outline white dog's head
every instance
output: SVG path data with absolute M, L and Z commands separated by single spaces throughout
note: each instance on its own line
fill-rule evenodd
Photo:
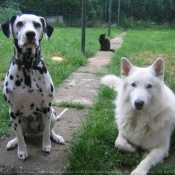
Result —
M 12 32 L 13 37 L 15 41 L 15 45 L 22 49 L 25 48 L 38 48 L 42 39 L 43 35 L 44 32 L 48 40 L 52 34 L 53 30 L 53 27 L 52 27 L 46 23 L 46 20 L 42 17 L 34 15 L 28 14 L 23 14 L 19 16 L 14 16 L 9 20 L 1 24 L 1 26 L 2 30 L 6 37 L 10 38 Z
M 121 75 L 123 82 L 123 91 L 125 91 L 125 93 L 132 106 L 133 109 L 138 110 L 144 110 L 147 106 L 152 104 L 151 101 L 153 100 L 157 100 L 156 97 L 158 92 L 162 87 L 163 86 L 164 66 L 163 60 L 162 58 L 158 58 L 151 66 L 144 68 L 137 67 L 131 64 L 126 58 L 122 58 L 121 65 Z

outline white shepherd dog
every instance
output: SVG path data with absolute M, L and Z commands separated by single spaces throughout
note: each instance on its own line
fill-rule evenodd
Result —
M 173 92 L 165 85 L 163 80 L 164 74 L 164 63 L 162 58 L 158 58 L 151 66 L 144 68 L 137 67 L 131 64 L 130 61 L 125 58 L 121 58 L 121 79 L 114 75 L 106 75 L 101 79 L 101 83 L 109 86 L 114 88 L 118 91 L 118 95 L 115 101 L 116 109 L 116 120 L 118 127 L 119 133 L 117 138 L 115 142 L 115 147 L 121 150 L 126 151 L 132 152 L 136 151 L 136 147 L 140 147 L 148 151 L 145 157 L 140 163 L 135 170 L 132 171 L 131 175 L 146 175 L 149 171 L 151 167 L 157 164 L 162 162 L 164 158 L 168 157 L 169 148 L 171 135 L 175 124 L 175 97 Z

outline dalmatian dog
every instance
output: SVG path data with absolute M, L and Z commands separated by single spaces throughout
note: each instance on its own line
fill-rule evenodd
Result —
M 42 39 L 44 32 L 48 40 L 51 36 L 53 31 L 53 27 L 49 25 L 43 17 L 37 16 L 30 14 L 23 14 L 21 15 L 13 16 L 11 19 L 1 24 L 2 31 L 7 38 L 10 38 L 11 34 L 13 36 L 14 50 L 14 54 L 12 60 L 5 78 L 3 88 L 3 92 L 5 100 L 9 107 L 9 114 L 13 124 L 16 136 L 13 140 L 9 141 L 6 147 L 8 151 L 18 145 L 18 155 L 19 159 L 24 160 L 28 157 L 28 155 L 24 138 L 25 133 L 31 134 L 35 134 L 43 132 L 42 150 L 47 153 L 51 153 L 51 144 L 50 137 L 56 142 L 61 144 L 65 143 L 62 137 L 54 133 L 53 127 L 57 119 L 56 114 L 54 110 L 51 105 L 54 95 L 54 86 L 52 80 L 48 71 L 47 70 L 42 57 L 40 54 L 40 43 Z

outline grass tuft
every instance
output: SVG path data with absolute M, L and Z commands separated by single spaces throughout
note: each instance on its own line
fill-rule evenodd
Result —
M 85 109 L 89 108 L 85 105 L 80 103 L 75 103 L 65 102 L 62 102 L 58 103 L 53 103 L 52 106 L 63 107 L 72 108 L 81 109 Z

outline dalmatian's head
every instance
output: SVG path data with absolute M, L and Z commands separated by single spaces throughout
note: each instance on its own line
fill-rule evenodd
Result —
M 28 48 L 38 48 L 42 39 L 43 35 L 44 32 L 46 36 L 46 39 L 49 39 L 51 37 L 53 30 L 54 30 L 52 26 L 48 25 L 45 19 L 42 17 L 30 14 L 21 14 L 23 15 L 15 16 L 14 16 L 9 20 L 1 24 L 1 27 L 4 34 L 8 39 L 9 37 L 10 39 L 11 33 L 16 43 L 21 49 Z

